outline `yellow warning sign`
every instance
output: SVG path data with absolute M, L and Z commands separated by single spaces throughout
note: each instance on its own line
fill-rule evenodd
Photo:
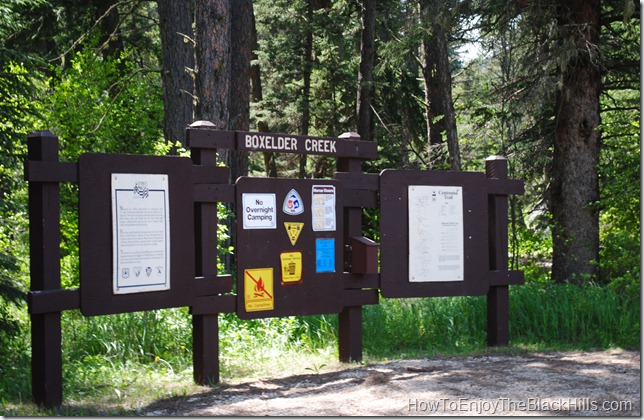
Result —
M 246 312 L 262 311 L 274 309 L 273 269 L 274 268 L 257 268 L 255 269 L 246 269 L 244 272 L 244 299 Z
M 284 225 L 292 245 L 295 245 L 303 228 L 304 224 L 303 222 L 284 222 Z
M 282 271 L 282 281 L 285 283 L 297 282 L 301 281 L 302 277 L 302 252 L 282 252 L 280 256 Z

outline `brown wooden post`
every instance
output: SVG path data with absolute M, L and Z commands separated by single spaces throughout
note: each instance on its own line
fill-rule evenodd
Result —
M 196 383 L 202 385 L 211 385 L 219 382 L 219 331 L 218 314 L 192 314 L 193 342 L 193 376 Z M 217 203 L 195 203 L 195 270 L 196 276 L 217 276 L 217 222 Z M 195 165 L 210 166 L 217 166 L 217 151 L 213 148 L 205 148 L 191 147 L 191 157 Z M 216 130 L 216 126 L 212 123 L 207 121 L 197 121 L 190 125 L 187 135 L 187 141 L 189 148 L 191 137 L 195 137 L 195 130 Z
M 489 248 L 490 270 L 508 270 L 508 195 L 489 195 L 488 200 L 489 234 Z M 509 344 L 509 285 L 490 286 L 487 296 L 487 336 L 488 346 L 503 346 Z M 486 176 L 491 179 L 508 179 L 508 166 L 507 159 L 502 156 L 491 156 L 486 159 Z
M 358 361 L 362 360 L 362 306 L 346 306 L 339 315 L 339 361 L 344 362 Z M 350 253 L 349 248 L 351 244 L 351 238 L 362 236 L 362 208 L 344 208 L 344 226 L 345 270 L 350 262 Z M 341 172 L 356 173 L 362 172 L 362 160 L 358 158 L 338 158 L 337 165 L 337 170 Z M 354 132 L 348 132 L 340 135 L 339 138 L 351 140 L 360 140 L 360 136 Z
M 61 284 L 60 277 L 60 191 L 58 182 L 29 182 L 30 268 L 30 291 L 39 291 L 60 289 Z M 61 312 L 31 314 L 32 364 L 32 394 L 34 403 L 50 408 L 62 406 L 62 375 Z M 58 138 L 49 131 L 32 132 L 28 137 L 28 161 L 58 162 Z

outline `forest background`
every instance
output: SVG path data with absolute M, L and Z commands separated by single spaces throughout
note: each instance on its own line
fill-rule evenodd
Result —
M 364 163 L 366 173 L 391 168 L 442 170 L 483 170 L 486 156 L 501 155 L 508 157 L 511 178 L 525 180 L 526 194 L 510 198 L 510 268 L 525 270 L 527 285 L 513 291 L 512 340 L 530 346 L 640 347 L 640 4 L 631 0 L 582 1 L 401 0 L 237 0 L 148 1 L 138 0 L 11 0 L 0 3 L 0 218 L 0 315 L 3 406 L 28 395 L 29 323 L 25 297 L 29 287 L 27 184 L 22 177 L 28 132 L 49 129 L 61 139 L 60 159 L 74 162 L 82 152 L 185 154 L 185 128 L 195 120 L 209 120 L 222 129 L 333 136 L 350 131 L 378 144 L 379 159 Z M 94 372 L 125 355 L 142 363 L 185 368 L 190 346 L 188 314 L 180 310 L 87 319 L 72 311 L 65 315 L 65 360 L 71 372 Z M 365 324 L 386 325 L 393 332 L 370 338 L 366 325 L 366 353 L 400 355 L 401 341 L 407 353 L 477 349 L 485 343 L 480 331 L 480 300 L 452 298 L 405 308 L 391 301 L 366 314 Z M 281 336 L 291 346 L 305 342 L 313 349 L 329 349 L 337 338 L 332 317 L 251 323 L 223 318 L 224 354 L 244 342 L 244 333 Z M 231 152 L 219 156 L 231 169 L 233 179 L 244 174 L 286 177 L 332 177 L 335 166 L 332 158 Z M 62 261 L 63 287 L 78 287 L 77 186 L 62 184 Z M 425 333 L 400 340 L 400 327 L 389 323 L 392 313 L 419 323 L 430 322 Z M 235 253 L 223 225 L 221 270 L 234 270 L 229 253 Z M 364 231 L 378 242 L 378 213 L 366 212 Z M 445 329 L 438 328 L 437 308 L 444 312 Z M 453 326 L 458 313 L 469 327 Z M 142 335 L 127 341 L 133 329 Z M 442 342 L 436 336 L 449 331 Z

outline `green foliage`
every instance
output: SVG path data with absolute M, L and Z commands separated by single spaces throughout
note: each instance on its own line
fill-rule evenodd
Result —
M 536 350 L 559 349 L 577 350 L 618 347 L 632 349 L 640 349 L 640 317 L 639 284 L 631 285 L 625 289 L 592 285 L 553 284 L 550 280 L 531 281 L 524 285 L 510 288 L 510 341 L 512 346 L 528 348 Z M 468 353 L 482 351 L 486 348 L 486 303 L 484 297 L 452 297 L 448 298 L 381 299 L 380 305 L 366 307 L 363 320 L 365 353 L 377 358 L 424 357 L 435 354 Z
M 0 54 L 0 212 L 0 346 L 10 346 L 9 341 L 17 336 L 21 325 L 19 308 L 23 306 L 27 281 L 26 276 L 27 230 L 28 222 L 26 185 L 23 181 L 23 162 L 26 156 L 26 136 L 33 125 L 38 112 L 38 107 L 30 101 L 29 97 L 37 89 L 39 81 L 36 77 L 30 78 L 28 70 L 24 66 L 11 62 L 5 62 Z M 0 22 L 0 34 L 4 28 L 4 22 Z
M 159 74 L 138 67 L 136 63 L 129 60 L 130 51 L 126 51 L 123 56 L 114 59 L 97 56 L 94 48 L 90 45 L 72 57 L 69 67 L 56 69 L 56 77 L 50 81 L 51 90 L 47 96 L 47 115 L 44 123 L 59 137 L 61 144 L 60 154 L 63 159 L 75 161 L 81 153 L 99 152 L 104 153 L 125 153 L 154 154 L 159 143 L 164 143 L 162 131 L 163 103 L 161 95 L 161 83 Z
M 602 119 L 603 144 L 600 156 L 600 182 L 602 198 L 600 202 L 600 274 L 602 282 L 606 283 L 618 280 L 639 283 L 640 278 L 641 256 L 640 243 L 641 231 L 640 227 L 641 165 L 639 110 L 640 92 L 613 92 L 608 94 L 605 103 L 617 102 L 632 108 L 603 112 Z
M 65 364 L 88 360 L 103 359 L 115 365 L 120 365 L 126 362 L 142 364 L 155 363 L 161 361 L 169 369 L 183 369 L 191 360 L 191 347 L 192 339 L 187 308 L 161 310 L 130 313 L 85 318 L 77 311 L 64 312 L 63 328 Z
M 511 340 L 516 345 L 532 346 L 537 345 L 553 348 L 581 349 L 618 347 L 632 349 L 640 349 L 640 315 L 639 284 L 623 293 L 618 293 L 611 288 L 592 285 L 544 284 L 529 283 L 519 287 L 513 287 L 510 300 Z
M 149 154 L 162 153 L 168 148 L 163 136 L 163 106 L 160 77 L 158 73 L 139 68 L 136 63 L 130 60 L 130 50 L 118 58 L 104 58 L 97 55 L 94 46 L 90 44 L 70 58 L 69 66 L 55 68 L 55 77 L 49 81 L 49 90 L 44 102 L 44 125 L 59 137 L 61 160 L 77 161 L 81 153 L 130 153 Z M 61 229 L 62 279 L 63 287 L 78 286 L 78 230 L 77 215 L 78 185 L 61 184 Z
M 261 70 L 263 99 L 251 105 L 251 125 L 265 123 L 271 132 L 308 134 L 322 136 L 337 136 L 344 132 L 354 131 L 355 95 L 355 86 L 357 79 L 359 40 L 355 33 L 358 16 L 353 4 L 344 0 L 329 3 L 316 9 L 313 3 L 299 0 L 294 2 L 285 0 L 267 1 L 262 0 L 254 3 L 259 45 L 257 62 Z M 297 176 L 298 156 L 280 156 L 278 172 L 289 176 Z M 307 170 L 319 177 L 330 176 L 330 172 L 324 162 L 308 164 Z M 311 61 L 307 61 L 307 36 L 311 33 Z M 306 89 L 305 78 L 307 72 L 310 76 L 310 89 Z M 304 128 L 306 112 L 310 117 L 310 123 Z M 251 167 L 260 167 L 264 165 L 251 162 Z
M 15 337 L 19 331 L 19 322 L 13 314 L 12 305 L 24 305 L 26 298 L 25 293 L 15 283 L 13 279 L 19 271 L 17 259 L 10 255 L 0 251 L 0 345 L 5 345 L 4 339 L 10 337 Z
M 445 298 L 381 299 L 380 304 L 366 307 L 363 319 L 365 353 L 379 357 L 420 357 L 433 354 L 446 353 L 467 353 L 481 348 L 485 341 L 485 300 L 481 297 L 456 297 Z
M 5 396 L 5 392 L 20 393 L 20 388 L 15 387 L 16 374 L 24 374 L 24 370 L 18 369 L 24 361 L 29 345 L 25 337 L 26 315 L 24 310 L 26 285 L 27 219 L 26 184 L 22 181 L 23 173 L 22 163 L 26 155 L 26 134 L 33 129 L 38 110 L 37 105 L 32 102 L 31 98 L 40 86 L 38 74 L 31 73 L 26 65 L 35 60 L 28 52 L 12 48 L 6 42 L 15 32 L 24 28 L 28 21 L 20 12 L 42 2 L 23 0 L 0 4 L 0 78 L 0 346 L 2 358 L 0 365 L 0 377 L 5 378 L 0 385 L 0 395 Z
M 258 366 L 263 366 L 278 370 L 289 371 L 302 362 L 302 356 L 319 354 L 318 349 L 328 349 L 333 342 L 332 337 L 324 335 L 320 341 L 319 327 L 301 317 L 268 318 L 247 321 L 241 320 L 234 314 L 225 314 L 220 316 L 220 361 L 223 375 L 230 378 L 248 377 L 257 371 Z M 327 332 L 325 325 L 321 331 Z M 295 354 L 301 355 L 296 359 Z

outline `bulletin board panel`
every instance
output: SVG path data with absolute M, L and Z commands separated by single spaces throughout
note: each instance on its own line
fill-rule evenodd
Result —
M 194 214 L 192 188 L 192 161 L 187 158 L 164 156 L 84 154 L 79 157 L 79 227 L 81 312 L 86 316 L 101 315 L 192 305 L 195 276 Z
M 236 184 L 237 315 L 241 318 L 246 319 L 331 313 L 339 313 L 343 308 L 342 292 L 343 250 L 343 215 L 341 183 L 333 180 L 256 178 L 240 177 Z
M 380 239 L 381 265 L 381 292 L 384 297 L 424 297 L 470 295 L 481 295 L 487 293 L 489 286 L 488 200 L 486 175 L 482 173 L 471 172 L 384 170 L 381 175 Z

